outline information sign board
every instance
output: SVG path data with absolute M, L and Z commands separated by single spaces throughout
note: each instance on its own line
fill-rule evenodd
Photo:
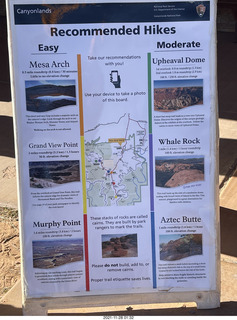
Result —
M 19 206 L 21 217 L 24 298 L 147 293 L 209 291 L 218 292 L 219 270 L 217 259 L 218 255 L 217 170 L 217 123 L 215 29 L 216 1 L 121 1 L 117 2 L 99 1 L 57 1 L 7 0 L 8 18 L 12 64 L 15 127 L 19 184 Z

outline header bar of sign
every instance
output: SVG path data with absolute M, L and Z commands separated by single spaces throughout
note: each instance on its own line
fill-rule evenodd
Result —
M 73 4 L 56 4 L 14 5 L 15 24 L 18 25 L 55 24 L 75 24 L 98 23 L 117 23 L 126 22 L 130 23 L 139 22 L 168 22 L 201 21 L 210 21 L 210 1 L 195 1 L 193 2 L 165 2 L 131 3 L 119 3 Z

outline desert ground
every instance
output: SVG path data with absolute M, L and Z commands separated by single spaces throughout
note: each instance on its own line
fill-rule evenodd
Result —
M 4 208 L 0 208 L 0 272 L 1 276 L 0 287 L 0 298 L 2 298 L 8 290 L 10 290 L 15 283 L 20 279 L 20 267 L 21 263 L 20 254 L 19 231 L 18 226 L 18 220 L 17 211 L 14 209 Z

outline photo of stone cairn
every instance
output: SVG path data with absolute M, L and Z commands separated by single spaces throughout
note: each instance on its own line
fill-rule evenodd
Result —
M 125 235 L 102 235 L 102 258 L 123 257 L 137 257 L 138 255 L 137 240 L 137 234 L 129 234 Z

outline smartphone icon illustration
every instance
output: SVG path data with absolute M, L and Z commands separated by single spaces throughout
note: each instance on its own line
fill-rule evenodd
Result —
M 117 70 L 112 70 L 110 74 L 110 81 L 115 87 L 116 88 L 120 88 L 121 80 L 120 76 Z
M 118 71 L 111 71 L 112 81 L 113 82 L 117 82 L 118 80 Z

